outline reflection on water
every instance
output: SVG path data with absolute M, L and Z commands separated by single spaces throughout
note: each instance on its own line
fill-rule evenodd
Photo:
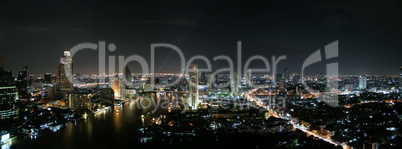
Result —
M 23 138 L 18 138 L 12 142 L 11 148 L 110 148 L 115 148 L 116 145 L 128 147 L 135 147 L 135 145 L 139 140 L 140 131 L 138 132 L 139 128 L 150 125 L 152 118 L 157 117 L 167 112 L 167 110 L 154 105 L 157 105 L 167 101 L 176 102 L 175 99 L 181 98 L 182 94 L 172 93 L 158 95 L 152 94 L 148 96 L 150 100 L 137 101 L 133 100 L 133 101 L 113 108 L 88 117 L 87 119 L 76 122 L 78 123 L 70 122 L 68 123 L 57 132 L 53 132 L 47 131 L 39 133 L 37 139 Z M 143 105 L 151 105 L 146 108 L 140 107 L 141 101 Z M 144 114 L 144 118 L 140 117 Z

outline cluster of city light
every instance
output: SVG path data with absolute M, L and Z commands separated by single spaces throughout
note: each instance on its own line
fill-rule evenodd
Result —
M 339 143 L 329 138 L 325 137 L 323 137 L 304 128 L 292 122 L 289 124 L 292 124 L 294 128 L 296 128 L 304 132 L 314 136 L 329 143 L 336 145 L 340 145 L 341 146 L 345 149 L 349 149 L 350 147 L 344 143 Z M 287 119 L 287 120 L 291 119 L 289 114 L 286 114 L 290 117 L 284 117 L 279 115 L 272 109 L 268 107 L 263 105 L 264 104 L 256 104 L 256 105 L 264 108 L 268 110 L 272 116 L 277 117 L 275 118 L 280 118 Z M 249 101 L 257 103 L 261 103 L 262 102 L 257 99 L 259 98 L 255 98 L 250 94 L 252 94 L 258 90 L 260 88 L 256 88 L 247 92 L 246 96 Z
M 315 137 L 316 137 L 329 143 L 336 145 L 340 145 L 345 149 L 349 149 L 349 146 L 344 143 L 339 143 L 334 141 L 329 138 L 325 137 L 323 137 L 306 129 L 306 128 L 293 123 L 292 121 L 291 123 L 294 127 L 295 128 L 296 128 L 304 132 L 314 136 Z

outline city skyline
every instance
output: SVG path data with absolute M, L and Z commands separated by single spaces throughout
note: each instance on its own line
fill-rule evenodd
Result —
M 80 74 L 99 74 L 97 69 L 99 61 L 93 62 L 85 62 L 84 66 L 80 65 L 76 65 L 77 68 L 74 71 L 74 75 L 79 73 Z M 396 76 L 400 74 L 397 68 L 393 70 L 394 72 L 393 74 L 377 73 L 366 73 L 346 74 L 342 73 L 343 67 L 340 67 L 338 75 L 342 76 L 353 75 L 375 75 Z M 309 69 L 303 74 L 308 74 L 313 75 L 322 74 L 322 73 L 326 74 L 325 69 L 324 63 L 316 65 Z M 159 58 L 156 63 L 157 70 L 158 71 L 154 73 L 172 73 L 181 74 L 180 70 L 175 71 L 170 70 L 166 70 L 165 66 L 166 64 L 166 59 L 162 64 L 158 63 Z M 139 74 L 143 73 L 140 65 L 134 61 L 128 63 L 127 68 L 130 70 L 134 70 L 133 74 Z M 4 57 L 0 55 L 2 58 L 2 65 L 5 69 L 3 70 L 12 71 L 13 76 L 17 76 L 20 69 L 14 67 L 7 70 L 8 67 L 13 66 L 13 63 L 8 66 L 4 59 Z M 289 73 L 289 67 L 281 63 L 288 63 L 285 58 L 284 62 L 280 62 L 276 69 L 276 72 L 282 72 L 285 68 Z M 212 71 L 216 71 L 224 67 L 228 67 L 223 64 L 216 61 L 212 66 Z M 37 71 L 31 69 L 30 75 L 42 75 L 48 73 L 57 73 L 58 68 L 56 68 L 56 71 L 48 71 L 44 72 L 36 73 Z M 257 63 L 253 61 L 253 66 L 250 67 L 250 69 L 259 69 L 265 66 L 257 60 Z M 199 65 L 202 67 L 206 68 L 206 64 L 197 60 L 191 63 Z M 90 51 L 92 58 L 97 58 L 98 52 Z M 273 75 L 271 70 L 267 72 L 260 72 L 260 74 L 264 74 Z M 300 71 L 290 71 L 291 74 L 301 74 Z M 108 56 L 122 56 L 127 57 L 131 55 L 105 55 Z M 35 67 L 35 65 L 23 65 L 22 68 L 28 66 Z M 80 57 L 82 61 L 83 58 L 79 54 L 74 57 Z M 86 51 L 85 56 L 90 52 Z M 235 65 L 234 69 L 237 69 L 237 65 Z M 68 49 L 64 49 L 63 51 L 68 51 Z M 335 61 L 341 64 L 343 62 Z M 236 59 L 234 59 L 234 62 L 237 63 Z M 244 63 L 239 66 L 243 67 Z M 116 70 L 115 72 L 123 73 Z M 178 61 L 176 65 L 180 65 Z M 243 58 L 242 62 L 246 61 Z M 333 60 L 329 62 L 335 62 Z M 92 67 L 88 67 L 89 64 Z M 296 70 L 300 69 L 296 67 Z M 91 69 L 93 71 L 87 71 Z M 280 55 L 283 56 L 288 56 L 286 55 Z M 230 73 L 228 72 L 222 72 L 225 73 Z M 165 50 L 161 52 L 166 52 Z M 105 68 L 108 69 L 109 66 Z M 108 74 L 111 75 L 114 73 Z M 318 50 L 322 51 L 321 49 Z M 400 67 L 401 65 L 397 66 Z M 16 70 L 14 71 L 10 70 Z
M 255 1 L 251 2 L 210 0 L 198 1 L 162 1 L 158 0 L 130 1 L 115 0 L 111 1 L 83 0 L 57 1 L 48 0 L 44 1 L 0 1 L 0 147 L 5 149 L 32 148 L 71 148 L 78 149 L 97 148 L 101 149 L 120 148 L 238 148 L 309 149 L 313 148 L 336 149 L 377 149 L 402 148 L 402 1 L 394 0 L 385 1 L 367 0 L 348 1 L 316 0 Z

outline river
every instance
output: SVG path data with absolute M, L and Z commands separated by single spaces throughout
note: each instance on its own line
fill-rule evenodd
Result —
M 149 108 L 138 106 L 140 103 L 133 100 L 133 101 L 120 106 L 116 106 L 112 109 L 106 110 L 108 111 L 98 113 L 83 120 L 78 121 L 77 123 L 71 122 L 68 123 L 59 130 L 55 132 L 49 131 L 40 132 L 36 139 L 32 139 L 29 137 L 18 138 L 12 141 L 11 146 L 12 149 L 17 148 L 74 148 L 105 148 L 128 147 L 135 147 L 138 143 L 141 136 L 138 130 L 142 127 L 150 125 L 152 117 L 157 117 L 167 112 L 167 109 L 159 108 L 155 110 L 155 106 L 153 104 L 148 107 L 148 103 L 144 100 L 143 105 Z M 152 95 L 150 101 L 157 102 L 171 100 L 170 95 L 166 95 L 156 96 Z M 183 96 L 175 94 L 173 100 L 179 96 Z M 143 113 L 145 118 L 140 118 Z M 148 111 L 152 114 L 147 115 Z

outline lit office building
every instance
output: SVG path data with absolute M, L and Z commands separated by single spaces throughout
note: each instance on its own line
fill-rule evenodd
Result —
M 196 65 L 190 65 L 189 70 L 189 106 L 194 110 L 196 110 L 198 107 L 198 102 L 199 104 L 198 97 L 199 93 L 198 92 L 199 74 L 198 70 L 198 66 Z
M 113 89 L 114 93 L 114 97 L 115 99 L 119 99 L 120 97 L 120 81 L 118 80 L 112 80 L 111 83 L 111 88 Z
M 365 75 L 361 76 L 359 78 L 359 89 L 366 89 L 367 83 L 367 79 Z
M 237 72 L 237 70 L 233 70 L 232 75 L 230 78 L 231 82 L 231 92 L 234 93 L 238 93 L 239 85 L 239 80 L 240 80 L 239 76 Z
M 117 99 L 124 100 L 126 98 L 126 94 L 125 90 L 126 86 L 124 81 L 121 81 L 117 73 L 116 74 L 113 79 L 110 84 L 112 85 L 110 87 L 113 89 L 114 93 L 114 98 Z
M 0 104 L 0 132 L 6 132 L 11 136 L 9 137 L 14 137 L 18 135 L 21 131 L 21 123 L 19 120 L 19 110 L 13 106 L 9 104 Z M 2 140 L 3 142 L 3 137 Z
M 57 89 L 62 90 L 66 90 L 73 88 L 73 83 L 69 81 L 71 80 L 72 82 L 73 75 L 72 77 L 73 71 L 73 62 L 71 56 L 70 58 L 70 53 L 67 49 L 65 52 L 64 50 L 64 55 L 60 57 L 60 61 L 57 68 Z
M 72 92 L 67 93 L 68 106 L 71 108 L 78 109 L 91 109 L 92 106 L 91 99 L 93 95 L 90 93 L 82 93 L 74 91 L 70 91 Z
M 252 81 L 252 77 L 251 74 L 252 76 L 251 72 L 252 73 L 250 69 L 248 69 L 245 73 L 245 78 L 244 76 L 245 80 L 244 78 L 245 82 L 245 85 L 248 85 L 246 86 L 251 85 Z
M 18 90 L 16 86 L 0 86 L 0 99 L 2 104 L 5 103 L 13 103 L 15 99 L 19 99 L 18 96 Z
M 11 103 L 13 103 L 15 99 L 18 99 L 18 90 L 15 84 L 14 78 L 12 76 L 12 72 L 4 70 L 4 66 L 0 66 L 0 104 Z M 3 65 L 5 63 L 1 62 L 0 63 L 0 65 Z M 0 62 L 1 60 L 2 62 L 2 57 L 0 57 Z
M 212 82 L 212 72 L 207 72 L 207 87 L 208 91 L 211 91 L 213 87 L 213 83 L 214 84 L 216 83 Z
M 0 56 L 0 127 L 1 125 L 0 130 L 2 137 L 2 142 L 3 144 L 5 133 L 3 136 L 3 132 L 7 133 L 8 137 L 14 137 L 20 132 L 21 128 L 21 124 L 19 121 L 19 114 L 18 109 L 13 106 L 12 103 L 14 103 L 15 99 L 18 99 L 18 89 L 12 76 L 12 72 L 4 70 L 4 66 L 3 57 Z

